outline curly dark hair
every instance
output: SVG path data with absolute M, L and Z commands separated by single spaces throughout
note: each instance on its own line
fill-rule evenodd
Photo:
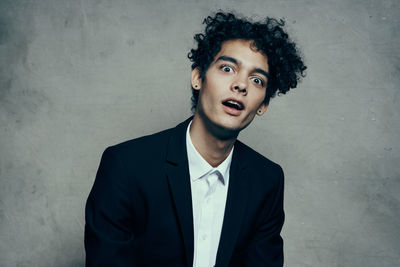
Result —
M 267 56 L 270 76 L 268 80 L 266 95 L 263 103 L 269 103 L 270 99 L 277 94 L 283 94 L 296 87 L 301 78 L 305 76 L 305 71 L 307 68 L 304 64 L 295 43 L 289 39 L 288 35 L 283 28 L 285 24 L 284 20 L 267 17 L 264 22 L 252 22 L 245 18 L 238 18 L 232 13 L 217 12 L 214 17 L 209 16 L 203 20 L 203 24 L 206 24 L 205 32 L 197 34 L 194 37 L 198 45 L 197 49 L 191 49 L 188 57 L 192 63 L 192 70 L 198 67 L 200 71 L 201 78 L 204 82 L 206 72 L 225 41 L 239 39 L 252 41 L 256 49 Z M 199 91 L 192 88 L 192 110 L 196 110 L 199 95 Z

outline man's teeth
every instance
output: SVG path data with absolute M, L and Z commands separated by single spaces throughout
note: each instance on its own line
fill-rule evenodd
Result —
M 230 100 L 226 101 L 226 102 L 237 109 L 242 109 L 242 105 L 241 104 L 237 102 L 232 100 Z

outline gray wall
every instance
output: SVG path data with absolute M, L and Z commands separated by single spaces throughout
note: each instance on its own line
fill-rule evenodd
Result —
M 202 30 L 201 22 L 204 17 L 219 8 L 235 10 L 242 14 L 259 18 L 266 15 L 287 18 L 287 28 L 302 49 L 309 67 L 307 79 L 293 92 L 273 100 L 267 113 L 241 134 L 240 139 L 283 166 L 286 174 L 285 206 L 287 217 L 284 229 L 286 266 L 400 266 L 400 130 L 399 49 L 400 45 L 399 4 L 398 0 L 281 0 L 213 1 L 96 1 L 92 0 L 70 1 L 44 0 L 40 1 L 0 0 L 0 266 L 82 266 L 84 262 L 83 236 L 85 200 L 92 185 L 102 151 L 109 145 L 173 126 L 190 115 L 189 62 L 185 55 L 193 45 L 193 34 Z

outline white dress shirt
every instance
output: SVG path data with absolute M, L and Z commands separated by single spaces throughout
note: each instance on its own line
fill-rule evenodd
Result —
M 209 267 L 215 265 L 216 258 L 220 237 L 225 209 L 226 199 L 229 181 L 229 172 L 232 158 L 233 148 L 227 158 L 218 166 L 214 168 L 198 153 L 191 140 L 189 130 L 191 126 L 191 121 L 186 132 L 186 143 L 189 167 L 190 178 L 192 197 L 193 221 L 194 225 L 194 256 L 193 267 Z

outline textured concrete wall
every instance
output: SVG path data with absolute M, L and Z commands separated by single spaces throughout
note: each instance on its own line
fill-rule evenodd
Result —
M 173 126 L 190 115 L 189 62 L 185 56 L 193 44 L 192 35 L 202 29 L 202 18 L 219 8 L 236 10 L 240 13 L 258 18 L 267 15 L 286 18 L 289 31 L 302 49 L 309 67 L 308 76 L 299 87 L 287 95 L 273 100 L 268 111 L 241 135 L 241 139 L 284 167 L 286 176 L 285 206 L 287 217 L 284 229 L 286 266 L 350 266 L 355 267 L 400 266 L 400 104 L 400 64 L 399 49 L 400 45 L 399 4 L 398 0 L 297 0 L 197 1 L 108 1 L 0 0 L 0 266 L 84 266 L 83 234 L 85 201 L 92 184 L 102 151 L 109 145 Z

